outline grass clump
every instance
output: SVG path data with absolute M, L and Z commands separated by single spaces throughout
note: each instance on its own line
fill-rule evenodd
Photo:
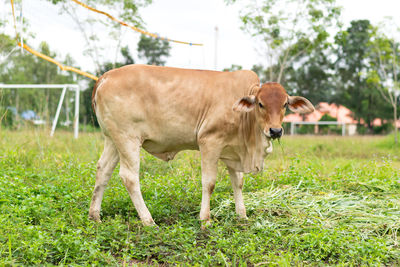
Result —
M 181 152 L 174 161 L 167 163 L 158 160 L 143 151 L 141 161 L 141 178 L 142 192 L 148 207 L 159 228 L 142 226 L 126 191 L 115 171 L 105 194 L 102 207 L 102 224 L 91 222 L 87 217 L 95 177 L 96 163 L 102 148 L 102 139 L 99 133 L 84 134 L 76 141 L 70 133 L 59 133 L 51 140 L 43 132 L 19 132 L 1 131 L 0 136 L 0 265 L 91 265 L 122 265 L 131 264 L 148 265 L 269 265 L 273 266 L 292 265 L 400 265 L 400 251 L 399 245 L 400 209 L 400 169 L 399 148 L 388 146 L 386 137 L 283 137 L 281 150 L 276 142 L 274 153 L 266 159 L 264 173 L 245 176 L 245 199 L 249 221 L 237 220 L 228 172 L 220 165 L 217 184 L 211 201 L 213 224 L 202 232 L 198 219 L 201 197 L 200 160 L 198 152 Z

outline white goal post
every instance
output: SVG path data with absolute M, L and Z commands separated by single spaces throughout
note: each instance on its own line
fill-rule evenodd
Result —
M 79 104 L 80 92 L 78 84 L 0 84 L 0 89 L 39 89 L 37 88 L 44 89 L 62 89 L 62 91 L 57 108 L 57 110 L 54 118 L 52 124 L 50 135 L 52 137 L 54 134 L 61 109 L 64 100 L 65 94 L 67 90 L 75 91 L 75 106 L 74 123 L 73 121 L 74 129 L 74 138 L 78 138 L 79 124 Z

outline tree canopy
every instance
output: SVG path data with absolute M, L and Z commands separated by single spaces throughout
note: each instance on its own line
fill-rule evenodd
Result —
M 146 36 L 142 34 L 140 40 L 138 44 L 138 52 L 139 58 L 145 59 L 147 64 L 164 66 L 166 62 L 166 58 L 170 55 L 170 45 L 167 41 Z
M 368 20 L 351 21 L 351 26 L 345 31 L 340 32 L 335 36 L 335 41 L 338 46 L 336 50 L 337 59 L 335 63 L 335 68 L 338 78 L 335 101 L 351 109 L 355 117 L 360 120 L 363 119 L 370 129 L 372 129 L 372 123 L 375 118 L 388 118 L 390 114 L 390 107 L 385 103 L 375 85 L 368 83 L 368 78 L 366 74 L 371 70 L 370 60 L 371 48 L 369 44 L 374 33 L 374 29 Z
M 339 24 L 340 9 L 336 4 L 334 0 L 308 0 L 304 1 L 290 0 L 251 0 L 247 6 L 241 13 L 240 18 L 242 22 L 242 29 L 255 39 L 262 48 L 259 49 L 268 67 L 268 74 L 266 78 L 270 81 L 280 82 L 286 68 L 292 64 L 298 57 L 322 45 L 327 45 L 329 34 L 328 29 Z M 225 0 L 228 3 L 241 2 L 234 0 Z

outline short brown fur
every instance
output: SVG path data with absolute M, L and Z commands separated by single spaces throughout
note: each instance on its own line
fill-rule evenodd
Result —
M 269 110 L 280 110 L 283 106 L 287 100 L 288 95 L 287 94 L 284 88 L 278 83 L 266 83 L 264 84 L 263 84 L 258 93 L 258 98 L 265 107 Z

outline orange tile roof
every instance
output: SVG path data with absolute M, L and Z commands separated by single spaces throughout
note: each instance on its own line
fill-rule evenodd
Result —
M 320 120 L 325 113 L 337 119 L 338 122 L 342 122 L 350 124 L 356 124 L 357 122 L 352 116 L 352 112 L 347 108 L 341 105 L 334 104 L 334 103 L 330 104 L 326 102 L 321 102 L 316 106 L 316 110 L 312 113 L 305 115 L 303 121 L 303 116 L 298 114 L 289 114 L 284 117 L 284 122 L 301 122 L 299 121 L 315 122 Z
M 357 120 L 352 117 L 352 112 L 347 108 L 341 105 L 338 105 L 334 103 L 330 104 L 326 102 L 320 102 L 316 107 L 315 112 L 305 115 L 303 120 L 303 116 L 298 114 L 292 113 L 285 116 L 283 122 L 299 122 L 304 121 L 309 122 L 316 122 L 320 120 L 324 114 L 328 114 L 332 117 L 336 118 L 338 122 L 349 124 L 357 124 Z M 382 125 L 382 119 L 376 119 L 372 122 L 374 126 L 378 126 Z M 400 129 L 400 120 L 396 120 L 396 126 Z M 361 119 L 361 124 L 363 121 Z

